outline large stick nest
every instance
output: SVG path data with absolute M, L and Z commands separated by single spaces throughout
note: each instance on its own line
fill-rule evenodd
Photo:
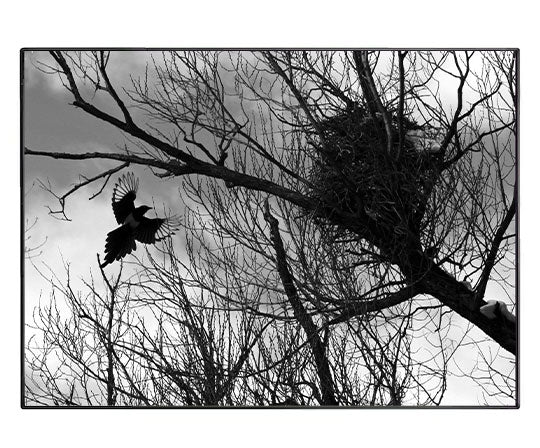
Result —
M 400 157 L 396 157 L 399 147 L 399 128 L 395 114 L 391 114 L 393 150 L 388 152 L 386 135 L 382 117 L 373 117 L 360 106 L 344 110 L 333 116 L 320 122 L 317 131 L 313 133 L 312 144 L 315 154 L 315 162 L 311 173 L 312 195 L 319 200 L 326 224 L 334 224 L 333 213 L 337 210 L 357 216 L 359 224 L 363 221 L 376 222 L 378 226 L 395 234 L 398 228 L 413 230 L 418 226 L 420 217 L 418 213 L 426 199 L 425 195 L 435 178 L 440 159 L 437 136 L 433 129 L 422 128 L 410 119 L 403 118 L 403 139 Z

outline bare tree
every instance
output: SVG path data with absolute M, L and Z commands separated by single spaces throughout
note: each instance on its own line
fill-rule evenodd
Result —
M 111 54 L 103 51 L 85 53 L 52 51 L 53 63 L 40 68 L 58 75 L 73 97 L 73 106 L 123 131 L 129 144 L 117 152 L 69 153 L 24 148 L 27 155 L 76 160 L 105 158 L 122 164 L 82 180 L 78 188 L 110 176 L 131 163 L 149 167 L 158 177 L 183 179 L 182 195 L 186 204 L 184 225 L 189 262 L 182 262 L 170 246 L 163 249 L 167 261 L 181 267 L 174 279 L 156 262 L 138 267 L 141 276 L 130 287 L 144 288 L 157 282 L 146 299 L 161 303 L 162 289 L 181 288 L 170 292 L 175 312 L 161 310 L 156 316 L 178 316 L 155 335 L 139 324 L 129 324 L 141 334 L 131 341 L 130 353 L 145 352 L 134 386 L 158 371 L 170 379 L 160 394 L 129 391 L 141 403 L 224 404 L 439 404 L 446 389 L 448 367 L 457 349 L 472 339 L 473 349 L 482 354 L 482 332 L 512 356 L 516 353 L 516 322 L 505 313 L 485 314 L 487 283 L 498 282 L 514 306 L 515 217 L 517 207 L 516 168 L 517 56 L 515 52 L 367 52 L 166 52 L 152 60 L 145 74 L 124 87 L 113 86 L 109 70 Z M 506 397 L 515 395 L 514 371 L 498 373 L 494 360 L 484 358 L 489 375 L 478 375 L 478 381 Z M 155 343 L 183 329 L 195 351 L 170 343 L 162 360 L 155 358 L 164 348 Z M 242 324 L 227 335 L 218 319 L 226 319 L 233 328 L 237 313 Z M 116 386 L 119 374 L 100 378 L 97 372 L 92 379 Z M 198 303 L 183 288 L 187 285 L 200 293 Z M 194 306 L 211 313 L 204 319 L 190 309 Z M 174 398 L 164 398 L 172 389 L 182 391 Z M 62 207 L 72 191 L 58 197 Z M 224 348 L 236 337 L 237 349 Z M 104 353 L 114 345 L 105 337 Z M 187 375 L 186 364 L 200 371 Z M 118 404 L 111 391 L 106 402 Z M 452 96 L 441 91 L 455 86 Z M 174 363 L 185 358 L 184 368 Z M 103 326 L 105 336 L 113 324 Z
M 224 280 L 221 274 L 209 279 L 208 262 L 200 252 L 189 251 L 193 261 L 188 264 L 177 257 L 169 240 L 158 257 L 147 253 L 147 260 L 137 260 L 134 274 L 124 280 L 123 269 L 112 282 L 101 270 L 101 282 L 84 281 L 84 292 L 74 290 L 69 265 L 65 265 L 65 281 L 52 272 L 40 271 L 50 281 L 52 293 L 48 303 L 37 307 L 29 330 L 33 332 L 26 349 L 26 402 L 31 405 L 84 406 L 134 406 L 337 405 L 399 405 L 403 403 L 438 404 L 444 393 L 445 369 L 414 361 L 411 351 L 411 317 L 384 316 L 380 323 L 360 321 L 343 324 L 314 323 L 314 315 L 297 309 L 302 306 L 300 298 L 288 298 L 293 303 L 265 302 L 260 297 L 268 293 L 268 285 L 258 285 L 254 288 L 235 278 L 226 285 L 231 295 L 226 296 L 210 283 Z M 275 273 L 275 283 L 283 281 L 283 271 Z M 429 372 L 433 369 L 430 382 L 421 378 Z M 290 294 L 290 285 L 284 286 L 286 294 Z

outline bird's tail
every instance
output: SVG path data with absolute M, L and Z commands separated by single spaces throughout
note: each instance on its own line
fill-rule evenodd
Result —
M 114 261 L 119 260 L 137 248 L 133 237 L 131 228 L 127 225 L 123 225 L 108 233 L 106 240 L 104 262 L 99 265 L 103 268 Z

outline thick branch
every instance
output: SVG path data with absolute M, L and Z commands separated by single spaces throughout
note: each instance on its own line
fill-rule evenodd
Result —
M 480 307 L 487 304 L 483 299 L 477 300 L 475 298 L 476 294 L 465 286 L 456 280 L 449 274 L 439 267 L 434 267 L 425 273 L 419 282 L 419 286 L 427 293 L 438 299 L 442 303 L 479 328 L 506 350 L 515 355 L 517 351 L 517 328 L 516 324 L 501 316 L 495 319 L 490 319 L 480 312 Z
M 178 170 L 183 170 L 182 174 L 185 174 L 189 172 L 186 167 L 174 161 L 164 162 L 154 158 L 151 159 L 138 156 L 132 154 L 110 153 L 95 152 L 89 153 L 79 153 L 81 154 L 59 152 L 41 151 L 32 150 L 25 146 L 25 155 L 32 155 L 43 156 L 56 159 L 75 160 L 98 159 L 105 159 L 123 161 L 127 164 L 131 163 L 154 167 L 169 171 L 174 170 L 175 175 Z
M 389 294 L 384 298 L 375 300 L 365 301 L 360 301 L 347 304 L 343 306 L 341 314 L 330 321 L 328 324 L 332 325 L 348 321 L 352 317 L 378 311 L 392 307 L 411 299 L 419 293 L 417 287 L 413 286 L 408 286 L 397 292 Z
M 363 92 L 367 99 L 369 109 L 375 118 L 377 113 L 379 113 L 383 119 L 386 137 L 386 149 L 388 154 L 392 155 L 393 140 L 392 135 L 391 121 L 388 112 L 382 103 L 379 93 L 377 91 L 373 78 L 369 64 L 367 51 L 354 51 L 353 56 L 355 61 Z
M 293 309 L 294 314 L 296 318 L 301 325 L 305 332 L 313 354 L 321 386 L 322 398 L 322 404 L 329 405 L 338 405 L 334 395 L 334 388 L 328 359 L 326 355 L 325 347 L 318 333 L 318 330 L 302 303 L 295 287 L 293 278 L 288 266 L 284 246 L 279 231 L 277 219 L 271 215 L 268 204 L 266 201 L 265 219 L 270 226 L 271 237 L 276 255 L 276 266 L 280 276 L 286 294 Z
M 221 179 L 230 184 L 236 186 L 241 186 L 252 190 L 263 191 L 282 198 L 298 206 L 308 210 L 314 210 L 317 206 L 312 200 L 301 194 L 267 180 L 261 179 L 257 177 L 231 170 L 223 166 L 217 166 L 209 163 L 199 162 L 194 166 L 189 165 L 185 165 L 173 160 L 167 161 L 161 161 L 157 159 L 149 159 L 130 154 L 108 153 L 95 152 L 78 154 L 42 151 L 36 151 L 25 147 L 25 154 L 44 156 L 57 159 L 79 160 L 90 159 L 97 159 L 101 158 L 121 161 L 155 167 L 166 171 L 174 175 L 181 175 L 193 173 L 205 175 L 217 179 Z
M 109 78 L 106 68 L 109 56 L 105 57 L 105 51 L 99 51 L 99 68 L 102 75 L 105 81 L 107 89 L 109 93 L 113 98 L 121 110 L 124 116 L 127 125 L 132 127 L 136 127 L 130 114 L 127 108 L 124 103 L 120 98 L 113 86 Z
M 448 146 L 456 134 L 457 132 L 457 126 L 460 120 L 462 108 L 463 108 L 463 91 L 470 68 L 469 62 L 471 57 L 467 52 L 465 52 L 466 60 L 466 65 L 464 73 L 459 64 L 457 56 L 454 51 L 453 55 L 455 64 L 460 74 L 459 79 L 460 81 L 457 90 L 457 104 L 455 112 L 446 134 L 441 145 L 440 152 L 445 153 Z
M 484 298 L 486 288 L 490 277 L 491 272 L 495 264 L 500 245 L 508 228 L 516 213 L 517 205 L 516 195 L 514 195 L 512 202 L 495 235 L 490 249 L 485 259 L 484 268 L 478 285 L 476 289 L 477 298 Z
M 73 105 L 83 110 L 89 114 L 104 121 L 137 138 L 163 152 L 169 156 L 187 163 L 196 164 L 198 159 L 159 139 L 149 134 L 134 124 L 130 117 L 126 122 L 124 122 L 113 116 L 97 108 L 83 99 L 75 81 L 71 70 L 61 52 L 50 52 L 61 68 L 69 83 L 69 89 L 72 93 L 75 99 Z M 110 93 L 118 104 L 122 103 L 120 99 L 117 101 L 113 94 L 114 89 Z M 123 112 L 129 114 L 124 106 Z
M 400 87 L 398 110 L 398 122 L 399 144 L 397 158 L 400 157 L 403 150 L 404 138 L 404 130 L 403 121 L 404 111 L 405 93 L 405 78 L 404 63 L 404 59 L 407 53 L 406 51 L 404 52 L 398 51 L 399 75 L 399 89 Z

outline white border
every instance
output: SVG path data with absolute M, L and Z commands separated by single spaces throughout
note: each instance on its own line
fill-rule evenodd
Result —
M 438 8 L 433 1 L 373 2 L 367 6 L 359 2 L 331 1 L 273 1 L 269 2 L 237 1 L 169 2 L 118 2 L 95 0 L 91 2 L 62 1 L 6 3 L 3 7 L 1 85 L 3 89 L 2 114 L 2 205 L 2 309 L 0 326 L 2 350 L 1 384 L 4 389 L 1 404 L 2 439 L 10 446 L 70 447 L 121 446 L 269 446 L 348 446 L 352 444 L 376 446 L 472 446 L 496 442 L 496 446 L 533 445 L 527 440 L 537 440 L 535 412 L 539 402 L 537 323 L 539 295 L 535 287 L 538 222 L 537 216 L 539 167 L 538 110 L 538 13 L 531 7 L 500 1 L 462 1 L 442 2 Z M 521 215 L 521 410 L 355 410 L 192 410 L 93 410 L 73 411 L 55 410 L 37 411 L 20 409 L 19 292 L 19 153 L 19 49 L 24 46 L 128 46 L 303 47 L 366 47 L 446 47 L 519 47 L 521 51 Z

